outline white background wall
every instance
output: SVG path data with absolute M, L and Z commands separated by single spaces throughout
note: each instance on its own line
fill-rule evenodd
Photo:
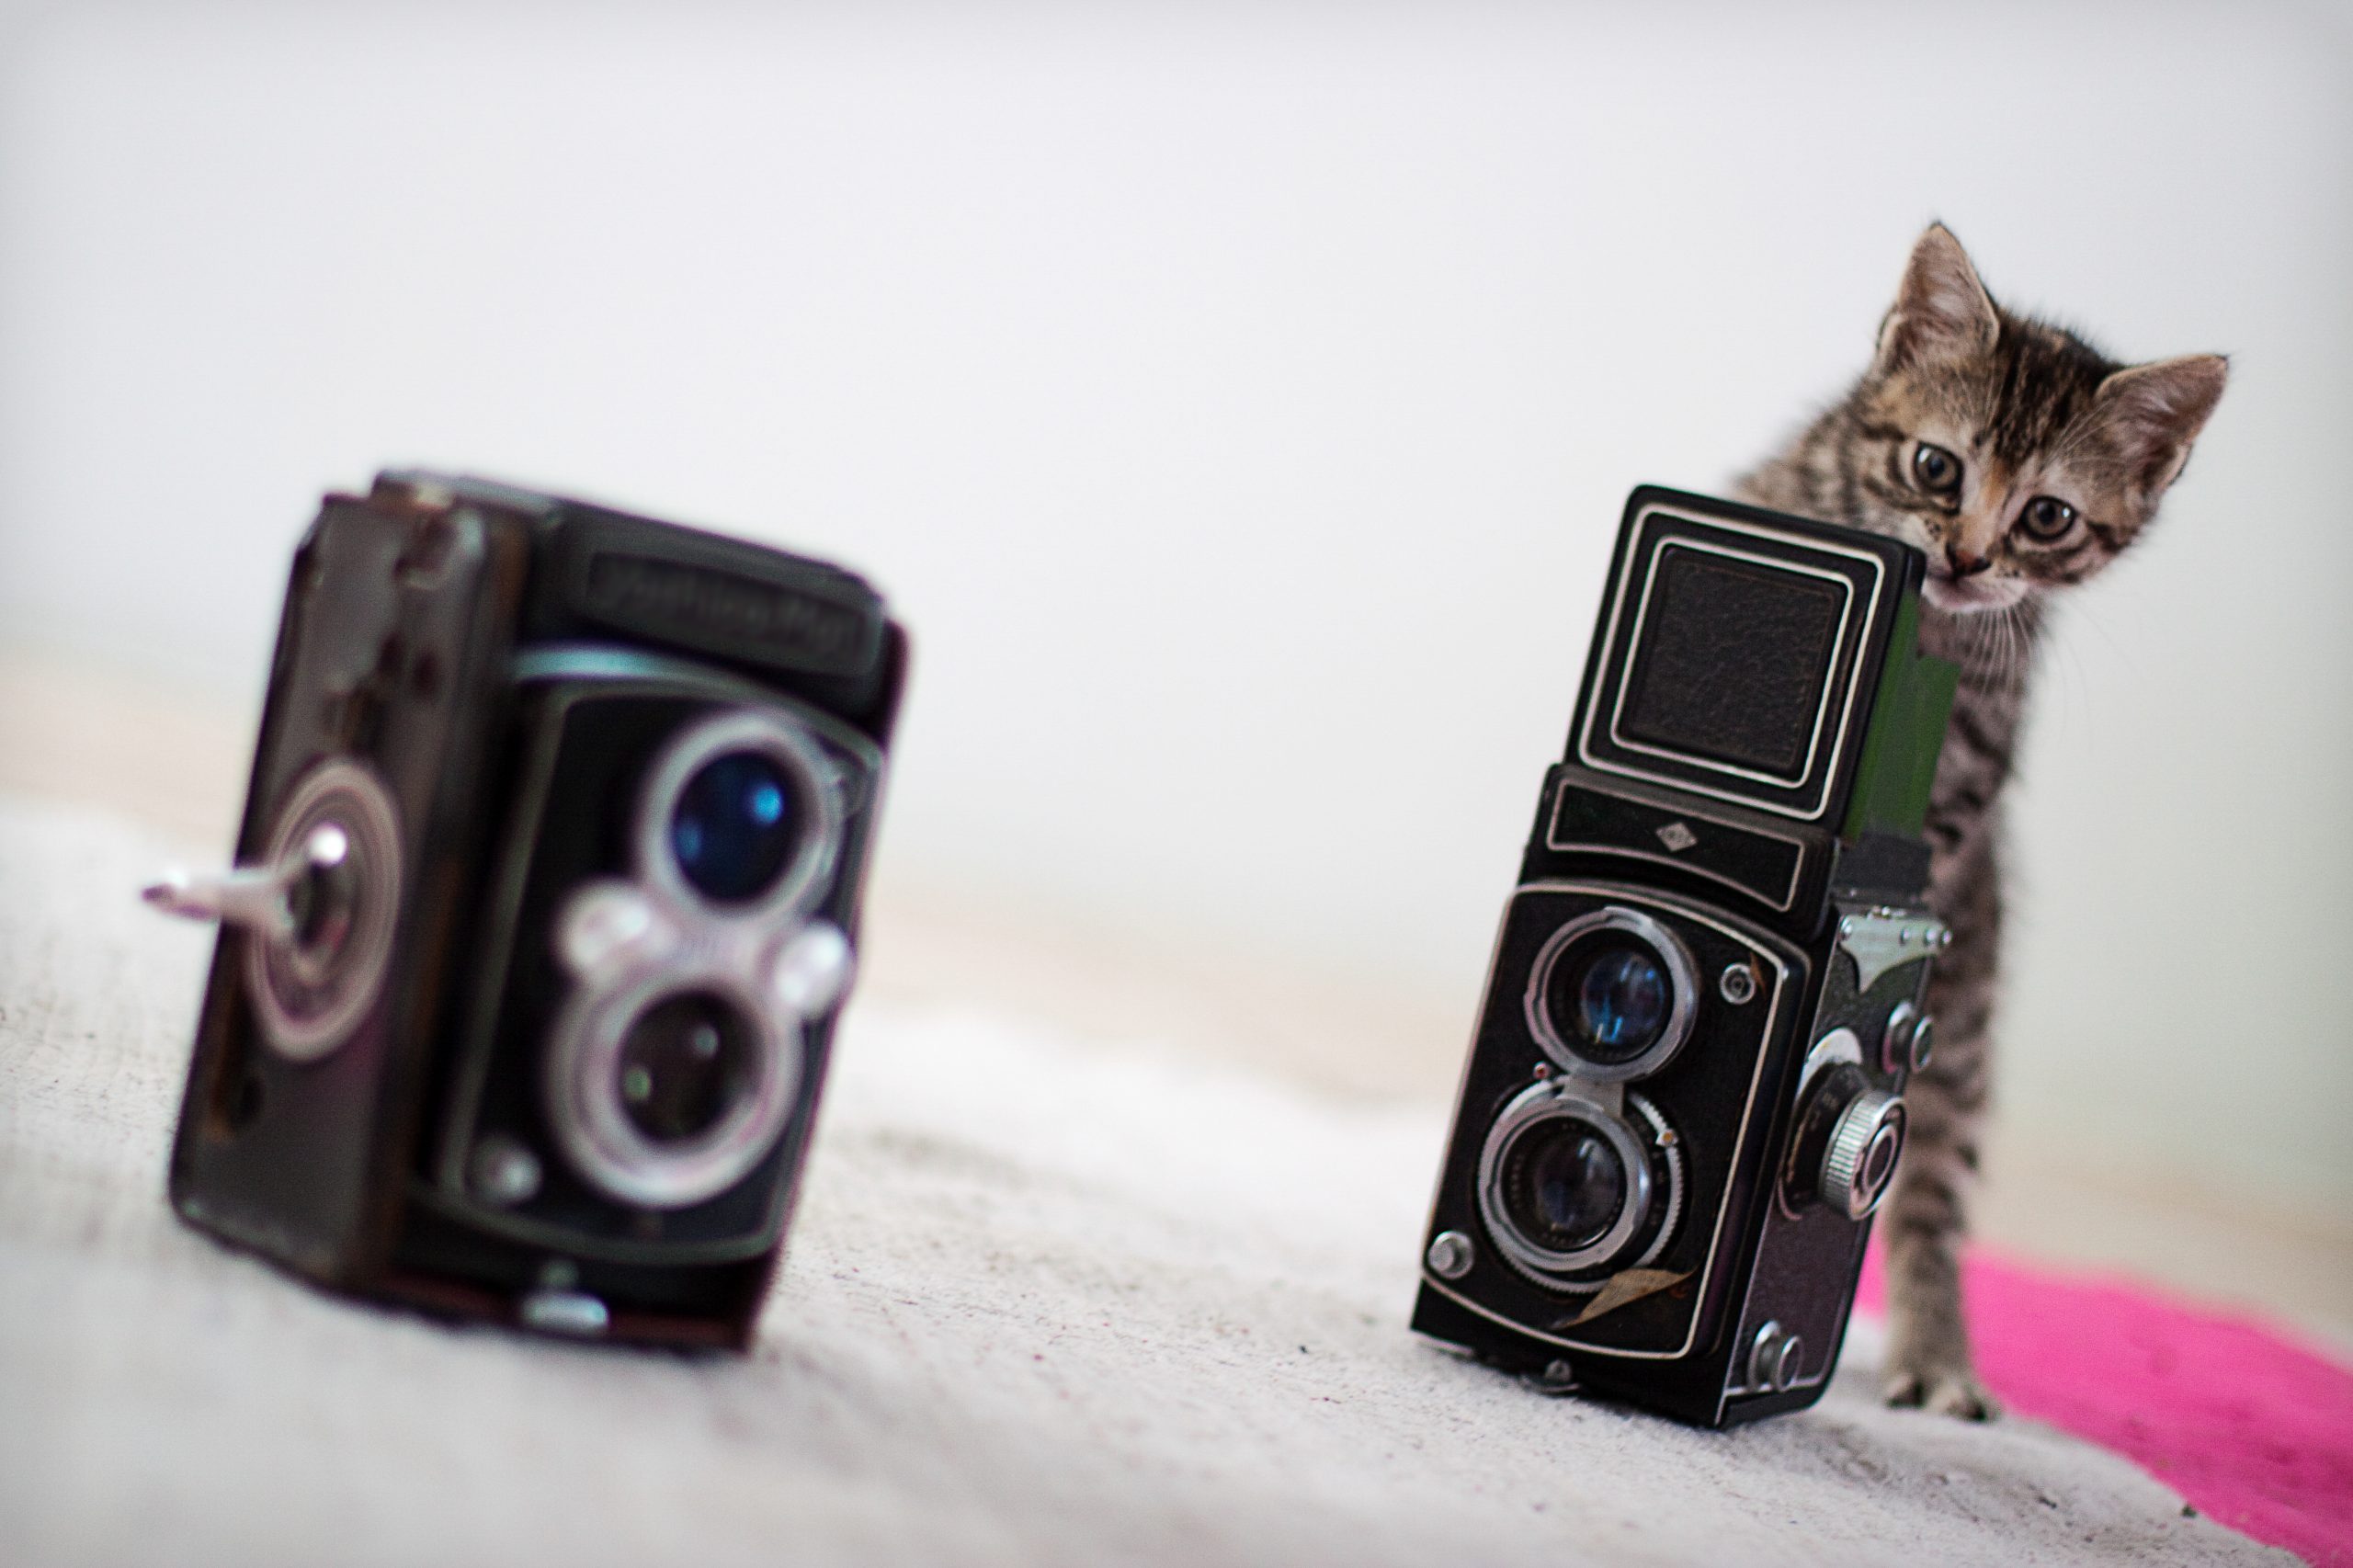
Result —
M 919 661 L 885 847 L 886 873 L 1044 908 L 1140 937 L 1222 944 L 1466 1016 L 1544 766 L 1562 738 L 1619 504 L 1638 481 L 1718 487 L 1858 368 L 1915 232 L 1942 215 L 2004 299 L 2089 324 L 2122 356 L 2231 350 L 2234 383 L 2160 531 L 2064 619 L 2027 760 L 2006 1110 L 2022 1137 L 2317 1210 L 2353 1201 L 2353 1038 L 2343 996 L 2352 847 L 2353 28 L 2343 11 L 2266 6 L 1574 9 L 1552 5 L 535 9 L 16 6 L 0 33 L 0 637 L 248 699 L 258 691 L 288 550 L 321 489 L 415 461 L 536 481 L 847 558 L 889 587 L 919 633 Z

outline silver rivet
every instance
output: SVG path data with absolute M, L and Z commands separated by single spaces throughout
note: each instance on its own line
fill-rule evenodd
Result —
M 1755 974 L 1747 963 L 1734 962 L 1726 966 L 1720 976 L 1719 990 L 1725 1001 L 1735 1006 L 1744 1005 L 1755 997 L 1757 988 Z
M 1846 916 L 1841 919 L 1839 929 L 1842 936 L 1852 937 L 1856 929 L 1856 920 L 1851 916 Z
M 476 1195 L 485 1202 L 503 1207 L 522 1203 L 538 1195 L 543 1176 L 540 1161 L 529 1148 L 506 1134 L 494 1133 L 483 1139 L 474 1148 L 470 1164 L 470 1182 Z
M 1474 1258 L 1473 1244 L 1468 1236 L 1457 1231 L 1442 1232 L 1431 1241 L 1426 1258 L 1431 1270 L 1445 1278 L 1458 1279 L 1470 1273 Z

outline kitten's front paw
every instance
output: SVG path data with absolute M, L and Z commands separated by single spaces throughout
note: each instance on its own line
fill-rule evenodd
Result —
M 1893 1369 L 1883 1386 L 1886 1402 L 1892 1407 L 1920 1408 L 1931 1414 L 1949 1415 L 1971 1421 L 1990 1421 L 2001 1414 L 1999 1404 L 1965 1366 L 1930 1369 Z

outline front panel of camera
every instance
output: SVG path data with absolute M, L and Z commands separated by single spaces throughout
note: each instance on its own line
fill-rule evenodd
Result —
M 1559 881 L 1520 887 L 1506 913 L 1434 1215 L 1432 1231 L 1467 1238 L 1469 1245 L 1425 1271 L 1429 1287 L 1550 1344 L 1643 1357 L 1681 1356 L 1709 1334 L 1727 1287 L 1719 1265 L 1735 1189 L 1767 1119 L 1754 1115 L 1772 1043 L 1789 1034 L 1806 975 L 1804 956 L 1779 938 L 1690 901 L 1627 884 Z
M 821 1079 L 832 1003 L 845 976 L 857 887 L 841 874 L 861 864 L 882 761 L 871 740 L 827 714 L 710 668 L 657 656 L 585 646 L 535 651 L 521 665 L 516 800 L 490 882 L 494 939 L 473 989 L 479 1004 L 456 1051 L 431 1180 L 431 1202 L 489 1231 L 574 1254 L 642 1262 L 716 1260 L 758 1255 L 775 1243 Z

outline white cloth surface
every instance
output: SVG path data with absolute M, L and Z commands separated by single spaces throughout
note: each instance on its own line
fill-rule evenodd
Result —
M 2288 1561 L 2201 1518 L 2124 1461 L 2021 1419 L 1981 1428 L 1878 1406 L 1870 1392 L 1876 1333 L 1859 1323 L 1836 1386 L 1813 1412 L 1725 1434 L 1701 1433 L 1612 1407 L 1544 1397 L 1408 1332 L 1415 1255 L 1446 1108 L 1329 1101 L 1145 1042 L 1060 1040 L 1020 1023 L 937 1007 L 853 1002 L 787 1261 L 750 1357 L 698 1358 L 559 1343 L 359 1305 L 319 1293 L 177 1224 L 163 1199 L 164 1165 L 210 934 L 144 912 L 132 892 L 175 848 L 118 820 L 0 797 L 0 1562 L 29 1568 L 87 1563 L 277 1564 L 934 1563 L 2199 1563 Z

